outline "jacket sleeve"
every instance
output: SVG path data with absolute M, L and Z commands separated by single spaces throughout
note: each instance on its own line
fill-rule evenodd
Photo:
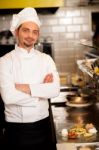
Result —
M 47 67 L 47 74 L 50 73 L 54 74 L 53 75 L 53 82 L 51 83 L 46 83 L 36 84 L 32 84 L 30 85 L 31 93 L 32 97 L 49 98 L 52 98 L 58 96 L 60 91 L 60 84 L 59 75 L 58 73 L 54 62 L 50 56 L 48 56 L 46 61 Z
M 5 104 L 19 104 L 17 103 L 22 104 L 24 105 L 24 101 L 25 103 L 30 101 L 30 97 L 31 97 L 30 95 L 26 94 L 15 89 L 15 85 L 12 73 L 11 72 L 11 61 L 8 61 L 8 58 L 5 62 L 5 58 L 1 58 L 0 61 L 0 93 L 3 100 Z

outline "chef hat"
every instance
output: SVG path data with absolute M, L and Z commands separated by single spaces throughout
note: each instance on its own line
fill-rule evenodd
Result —
M 14 14 L 12 18 L 10 30 L 13 34 L 14 35 L 15 34 L 15 30 L 23 23 L 29 21 L 31 21 L 37 24 L 39 28 L 41 24 L 36 11 L 35 9 L 31 7 L 26 7 L 28 8 L 25 8 L 17 14 Z

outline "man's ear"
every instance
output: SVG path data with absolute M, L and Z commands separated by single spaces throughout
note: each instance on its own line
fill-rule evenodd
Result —
M 18 29 L 16 29 L 15 31 L 15 35 L 17 38 L 18 34 Z

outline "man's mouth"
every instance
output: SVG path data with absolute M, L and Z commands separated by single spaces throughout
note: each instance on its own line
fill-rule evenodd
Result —
M 34 41 L 35 40 L 31 38 L 27 38 L 26 41 L 30 43 L 33 43 Z

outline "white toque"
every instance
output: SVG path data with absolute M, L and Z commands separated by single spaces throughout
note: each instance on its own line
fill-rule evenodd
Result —
M 15 32 L 15 31 L 22 23 L 26 22 L 31 21 L 37 24 L 39 28 L 41 24 L 41 23 L 37 14 L 36 10 L 35 9 L 31 7 L 26 7 L 28 8 L 25 8 L 18 13 L 19 14 L 14 14 L 12 18 L 10 30 L 14 36 Z

